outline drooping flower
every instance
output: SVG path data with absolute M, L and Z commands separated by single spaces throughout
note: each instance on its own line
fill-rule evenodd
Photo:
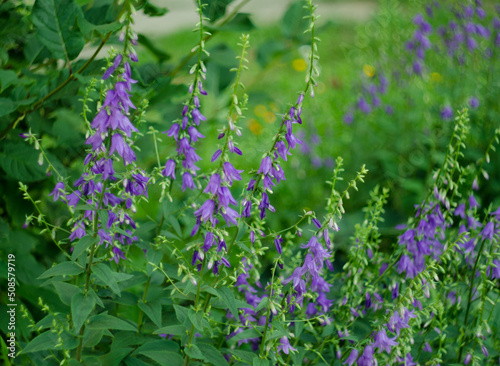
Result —
M 284 351 L 283 352 L 288 355 L 290 352 L 298 351 L 296 349 L 290 345 L 288 338 L 285 336 L 284 336 L 280 338 L 280 343 L 278 346 L 278 352 Z

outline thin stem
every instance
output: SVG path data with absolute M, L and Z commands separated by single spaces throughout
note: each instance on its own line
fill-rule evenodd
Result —
M 480 247 L 479 251 L 474 264 L 473 270 L 471 271 L 471 275 L 469 287 L 469 292 L 467 305 L 464 322 L 464 327 L 470 326 L 468 324 L 468 318 L 469 316 L 472 297 L 472 295 L 474 287 L 473 285 L 476 272 L 477 266 L 479 262 L 479 258 L 481 257 L 481 253 L 485 244 L 486 240 L 483 240 Z M 461 363 L 461 358 L 464 346 L 462 343 L 460 346 L 458 357 L 457 359 L 457 363 Z

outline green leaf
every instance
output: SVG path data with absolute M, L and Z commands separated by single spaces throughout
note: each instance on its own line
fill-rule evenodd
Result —
M 253 359 L 253 361 L 252 365 L 255 366 L 269 366 L 269 361 L 265 359 L 261 359 L 259 356 L 255 356 Z
M 0 117 L 7 115 L 11 113 L 17 109 L 18 105 L 18 104 L 11 100 L 12 99 L 4 98 L 0 98 Z
M 102 36 L 106 35 L 107 33 L 116 31 L 122 27 L 122 24 L 118 22 L 114 22 L 105 24 L 97 25 L 93 24 L 85 19 L 84 15 L 80 13 L 77 17 L 78 24 L 79 28 L 83 34 L 87 39 L 91 39 L 94 32 L 95 32 Z
M 240 359 L 244 362 L 251 364 L 253 363 L 253 358 L 255 357 L 255 353 L 253 352 L 246 351 L 235 349 L 227 349 L 227 352 L 229 352 L 235 356 Z
M 36 30 L 36 34 L 40 42 L 46 46 L 51 51 L 52 55 L 56 58 L 70 61 L 77 57 L 80 53 L 85 43 L 83 35 L 75 25 L 77 17 L 80 12 L 80 9 L 74 0 L 37 0 L 33 7 L 32 16 L 32 20 Z
M 119 296 L 121 296 L 121 292 L 113 272 L 109 267 L 109 266 L 103 263 L 100 263 L 92 267 L 92 274 L 101 280 L 105 285 L 109 286 L 111 290 Z
M 185 324 L 186 320 L 188 317 L 188 309 L 184 307 L 183 307 L 176 304 L 173 305 L 176 315 L 177 318 L 181 324 Z
M 296 39 L 300 39 L 304 36 L 303 32 L 308 28 L 309 24 L 309 20 L 304 17 L 309 15 L 308 11 L 303 6 L 307 3 L 303 0 L 299 0 L 292 3 L 285 13 L 282 20 L 282 29 L 285 36 L 289 38 Z
M 179 222 L 175 217 L 174 215 L 169 215 L 169 221 L 174 229 L 179 238 L 182 238 L 183 235 L 182 234 L 181 228 Z
M 147 37 L 139 33 L 138 38 L 138 42 L 151 52 L 156 58 L 159 63 L 161 63 L 170 59 L 171 57 L 170 55 L 159 48 Z
M 217 289 L 218 296 L 227 307 L 235 318 L 238 319 L 238 309 L 236 305 L 236 300 L 232 291 L 226 287 L 221 287 Z
M 21 353 L 26 353 L 42 351 L 56 348 L 55 346 L 58 342 L 57 343 L 58 338 L 57 334 L 50 331 L 46 331 L 33 339 L 28 343 Z
M 53 281 L 51 282 L 60 298 L 63 303 L 69 306 L 71 305 L 71 300 L 74 295 L 79 292 L 80 292 L 80 288 L 77 286 L 65 282 L 57 281 Z
M 78 241 L 74 247 L 71 257 L 73 261 L 77 261 L 75 260 L 85 251 L 94 244 L 98 242 L 99 239 L 96 236 L 95 238 L 90 236 L 84 236 Z
M 165 15 L 168 11 L 168 9 L 163 7 L 159 7 L 153 4 L 151 4 L 151 2 L 147 0 L 145 0 L 144 3 L 143 12 L 151 17 L 159 17 Z
M 129 356 L 122 361 L 125 362 L 126 366 L 150 366 L 150 363 L 147 363 L 141 360 L 131 356 Z
M 212 23 L 214 22 L 225 14 L 226 8 L 233 0 L 202 0 L 201 2 L 204 6 L 202 7 L 203 15 L 209 18 Z
M 14 85 L 16 80 L 18 80 L 16 72 L 12 70 L 0 70 L 0 93 L 6 89 L 11 85 Z M 1 112 L 1 107 L 0 110 Z
M 217 29 L 220 30 L 227 31 L 248 32 L 256 28 L 250 18 L 250 14 L 244 13 L 237 13 L 236 16 L 223 26 Z
M 188 316 L 192 324 L 194 325 L 195 329 L 199 331 L 199 332 L 203 332 L 203 316 L 201 312 L 195 312 L 194 310 L 190 309 L 188 311 Z
M 269 298 L 268 297 L 264 297 L 259 303 L 255 310 L 257 312 L 258 312 L 266 306 L 267 306 L 269 302 Z
M 77 275 L 83 272 L 84 268 L 76 263 L 67 261 L 69 262 L 64 262 L 60 263 L 49 269 L 39 276 L 38 279 L 43 279 L 56 276 L 63 275 L 71 276 L 72 275 Z
M 234 342 L 242 340 L 261 337 L 261 334 L 256 330 L 252 328 L 248 329 L 247 329 L 240 333 L 229 339 L 229 342 L 233 343 Z
M 39 154 L 33 147 L 23 143 L 2 142 L 2 150 L 0 153 L 0 167 L 4 170 L 8 177 L 14 180 L 28 183 L 44 179 L 46 178 L 45 170 L 44 167 L 39 165 L 38 162 Z M 0 98 L 0 117 L 2 114 L 2 98 Z
M 139 308 L 150 318 L 157 327 L 161 327 L 162 325 L 162 309 L 161 305 L 160 300 L 149 301 L 145 304 L 141 299 L 138 303 Z
M 189 347 L 185 347 L 184 350 L 184 351 L 190 358 L 195 359 L 206 360 L 205 356 L 201 351 L 195 344 L 191 344 Z
M 81 327 L 88 317 L 94 308 L 96 303 L 94 298 L 88 294 L 84 295 L 79 292 L 74 294 L 71 300 L 71 311 L 74 328 L 76 333 L 78 333 Z
M 138 353 L 142 353 L 146 351 L 162 351 L 175 352 L 179 352 L 180 348 L 178 344 L 176 342 L 169 340 L 164 340 L 159 339 L 161 340 L 155 340 L 147 342 L 140 346 L 134 353 L 134 354 Z
M 164 327 L 161 328 L 153 332 L 153 334 L 157 334 L 178 335 L 185 335 L 187 330 L 187 327 L 181 324 L 177 324 L 179 325 L 172 325 Z
M 229 366 L 228 362 L 226 360 L 220 352 L 219 350 L 218 350 L 213 346 L 209 344 L 203 343 L 197 343 L 197 345 L 199 349 L 205 357 L 206 360 L 211 363 L 217 366 Z
M 163 366 L 183 366 L 183 360 L 179 354 L 177 353 L 166 351 L 145 351 L 140 353 L 149 358 L 150 358 L 158 363 Z
M 147 267 L 147 276 L 151 276 L 155 267 L 159 265 L 159 264 L 162 259 L 163 255 L 161 251 L 153 249 L 148 249 L 146 256 L 147 262 L 148 262 Z
M 132 331 L 136 332 L 138 327 L 126 321 L 116 317 L 110 315 L 104 314 L 100 314 L 95 316 L 91 317 L 88 326 L 89 329 L 111 329 L 128 331 Z

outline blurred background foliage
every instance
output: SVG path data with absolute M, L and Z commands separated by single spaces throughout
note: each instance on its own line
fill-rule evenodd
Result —
M 417 26 L 412 20 L 418 12 L 424 14 L 426 2 L 418 0 L 405 1 L 381 0 L 375 3 L 377 11 L 368 21 L 357 23 L 323 16 L 318 32 L 321 76 L 314 99 L 306 99 L 298 135 L 304 143 L 284 165 L 287 182 L 276 189 L 271 201 L 278 211 L 266 221 L 275 230 L 293 225 L 304 211 L 313 210 L 321 217 L 331 187 L 326 182 L 331 176 L 336 156 L 344 157 L 346 179 L 351 179 L 364 163 L 370 172 L 365 182 L 345 205 L 347 212 L 336 240 L 337 251 L 347 247 L 355 223 L 363 219 L 362 209 L 375 185 L 390 187 L 390 197 L 381 231 L 387 244 L 398 234 L 394 227 L 413 214 L 415 205 L 422 201 L 434 169 L 442 163 L 453 125 L 452 121 L 441 118 L 442 107 L 450 106 L 455 110 L 467 105 L 470 96 L 478 97 L 481 106 L 471 111 L 472 130 L 464 159 L 471 163 L 480 158 L 498 123 L 499 51 L 494 45 L 496 34 L 480 43 L 479 50 L 493 49 L 489 59 L 478 53 L 467 54 L 462 63 L 444 56 L 438 38 L 433 38 L 423 75 L 407 72 L 410 55 L 406 47 Z M 92 78 L 100 79 L 106 64 L 105 56 L 110 47 L 118 47 L 119 9 L 113 1 L 59 0 L 28 2 L 12 0 L 0 3 L 0 227 L 1 277 L 6 275 L 5 253 L 23 254 L 17 257 L 18 297 L 31 311 L 36 312 L 38 296 L 43 296 L 55 310 L 66 306 L 36 277 L 61 256 L 49 237 L 34 221 L 23 229 L 27 216 L 36 212 L 31 202 L 24 200 L 17 184 L 23 182 L 49 221 L 65 230 L 57 234 L 67 236 L 70 229 L 65 225 L 69 215 L 64 206 L 52 202 L 48 195 L 58 180 L 54 173 L 47 173 L 47 162 L 40 161 L 39 152 L 18 136 L 30 130 L 37 135 L 55 169 L 72 182 L 80 176 L 87 148 L 84 144 L 87 126 L 82 115 L 83 101 Z M 262 153 L 269 147 L 282 115 L 297 98 L 307 65 L 307 39 L 303 38 L 304 21 L 301 1 L 291 1 L 280 22 L 257 27 L 251 16 L 243 12 L 231 13 L 232 0 L 206 0 L 205 15 L 211 19 L 210 30 L 213 34 L 207 42 L 207 96 L 202 99 L 202 112 L 207 118 L 201 129 L 206 138 L 198 146 L 202 171 L 211 170 L 209 156 L 216 150 L 218 130 L 224 125 L 234 74 L 228 71 L 236 64 L 237 42 L 242 32 L 250 34 L 249 68 L 242 80 L 249 98 L 240 146 L 244 154 L 233 161 L 234 166 L 248 173 L 258 168 Z M 139 63 L 133 68 L 133 77 L 138 80 L 132 99 L 137 107 L 149 100 L 145 120 L 138 125 L 141 135 L 137 139 L 139 165 L 149 172 L 157 163 L 150 128 L 165 132 L 181 114 L 189 82 L 190 50 L 197 42 L 197 35 L 189 30 L 164 36 L 138 35 Z M 176 200 L 159 202 L 160 188 L 151 184 L 149 191 L 149 205 L 137 208 L 136 221 L 141 225 L 137 233 L 145 243 L 152 238 L 154 225 L 163 212 L 175 212 L 184 207 L 190 195 L 175 184 L 172 195 Z M 370 85 L 379 83 L 383 75 L 388 81 L 387 92 L 381 96 L 381 107 L 364 114 L 355 105 Z M 478 195 L 486 202 L 494 201 L 499 188 L 499 160 L 495 153 L 488 168 L 490 180 Z M 52 34 L 40 34 L 51 13 L 66 22 L 62 25 L 63 44 Z M 188 214 L 165 226 L 163 234 L 190 231 L 195 220 Z M 151 17 L 163 16 L 169 10 L 147 0 L 138 0 L 136 9 Z M 90 121 L 96 111 L 97 90 L 90 89 L 87 117 Z M 162 161 L 176 149 L 167 137 L 158 149 Z M 450 15 L 443 10 L 435 12 L 432 19 L 436 25 L 447 22 Z M 131 247 L 129 258 L 140 260 L 141 251 Z M 485 2 L 485 13 L 494 14 L 494 2 Z M 25 323 L 18 318 L 24 336 L 29 333 Z M 235 192 L 244 189 L 241 181 Z M 352 112 L 352 122 L 345 117 Z M 356 0 L 351 5 L 356 12 Z

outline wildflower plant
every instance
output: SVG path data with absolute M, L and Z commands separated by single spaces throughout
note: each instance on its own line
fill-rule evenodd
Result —
M 146 37 L 135 33 L 134 15 L 139 11 L 159 17 L 167 11 L 148 2 L 120 1 L 106 6 L 106 17 L 99 19 L 94 4 L 72 1 L 36 2 L 31 9 L 24 3 L 1 4 L 14 12 L 19 19 L 31 11 L 33 23 L 42 34 L 41 64 L 32 69 L 28 65 L 14 77 L 62 66 L 68 76 L 50 92 L 39 89 L 34 82 L 15 82 L 9 70 L 0 70 L 2 93 L 6 90 L 18 104 L 16 108 L 0 99 L 5 115 L 18 117 L 6 126 L 7 146 L 1 152 L 6 158 L 0 165 L 9 176 L 38 176 L 40 168 L 51 189 L 41 190 L 33 181 L 16 183 L 32 213 L 20 218 L 20 230 L 11 230 L 19 220 L 0 220 L 1 238 L 6 240 L 19 259 L 18 293 L 9 298 L 10 304 L 19 302 L 14 347 L 1 341 L 4 364 L 60 365 L 492 365 L 499 362 L 500 209 L 496 197 L 485 194 L 494 163 L 500 128 L 491 129 L 491 120 L 482 133 L 490 132 L 486 144 L 477 144 L 474 138 L 482 124 L 475 111 L 484 105 L 475 93 L 458 104 L 457 99 L 440 100 L 430 112 L 423 108 L 420 118 L 424 121 L 416 127 L 446 135 L 447 143 L 426 139 L 439 158 L 434 157 L 424 184 L 426 192 L 412 197 L 414 210 L 409 219 L 396 213 L 391 190 L 397 184 L 369 184 L 379 167 L 347 165 L 342 156 L 324 157 L 331 160 L 329 177 L 321 191 L 326 192 L 323 202 L 309 202 L 306 210 L 282 211 L 284 187 L 298 176 L 296 167 L 305 161 L 313 164 L 304 145 L 321 142 L 303 141 L 307 131 L 317 131 L 314 104 L 320 91 L 320 45 L 317 7 L 312 0 L 294 2 L 286 16 L 297 11 L 304 36 L 296 39 L 308 44 L 302 89 L 280 91 L 290 102 L 277 114 L 270 141 L 263 141 L 263 149 L 246 143 L 245 117 L 252 99 L 245 77 L 255 68 L 250 34 L 241 34 L 235 46 L 238 50 L 226 73 L 233 77 L 216 108 L 209 108 L 217 89 L 210 82 L 212 56 L 208 43 L 220 30 L 241 29 L 252 24 L 247 15 L 238 12 L 244 1 L 230 10 L 217 1 L 197 1 L 196 44 L 178 68 L 160 69 L 168 56 Z M 429 79 L 439 39 L 446 47 L 449 62 L 463 69 L 480 54 L 492 58 L 495 52 L 487 42 L 497 38 L 497 18 L 491 23 L 479 0 L 466 5 L 434 1 L 412 18 L 414 33 L 401 45 L 394 71 L 365 63 L 360 95 L 354 96 L 343 120 L 347 131 L 380 112 L 389 117 L 398 113 L 401 104 L 393 103 L 391 87 Z M 64 97 L 56 102 L 50 99 L 74 82 L 81 83 L 74 91 L 81 111 L 76 149 L 81 158 L 65 165 L 55 158 L 52 137 L 41 125 L 51 101 L 63 109 Z M 77 69 L 75 60 L 86 41 L 99 37 L 99 50 L 112 39 L 107 58 L 95 62 L 96 54 Z M 15 162 L 14 153 L 20 140 L 36 159 L 37 169 Z M 26 231 L 47 239 L 44 248 L 50 255 L 37 262 L 30 253 L 36 244 Z M 363 210 L 351 216 L 351 198 L 367 192 Z M 145 67 L 140 63 L 146 48 L 157 58 L 158 65 Z M 175 97 L 159 104 L 154 94 L 177 90 Z M 47 24 L 47 11 L 59 20 L 56 31 Z M 391 1 L 384 2 L 385 15 L 399 8 Z M 35 102 L 24 88 L 33 84 L 32 94 L 45 93 Z M 170 80 L 186 66 L 186 73 L 172 85 Z M 29 54 L 38 43 L 31 38 L 25 52 Z M 43 52 L 62 62 L 44 62 Z M 454 9 L 450 23 L 443 9 Z M 246 158 L 258 150 L 258 159 Z M 15 205 L 7 205 L 16 218 Z

